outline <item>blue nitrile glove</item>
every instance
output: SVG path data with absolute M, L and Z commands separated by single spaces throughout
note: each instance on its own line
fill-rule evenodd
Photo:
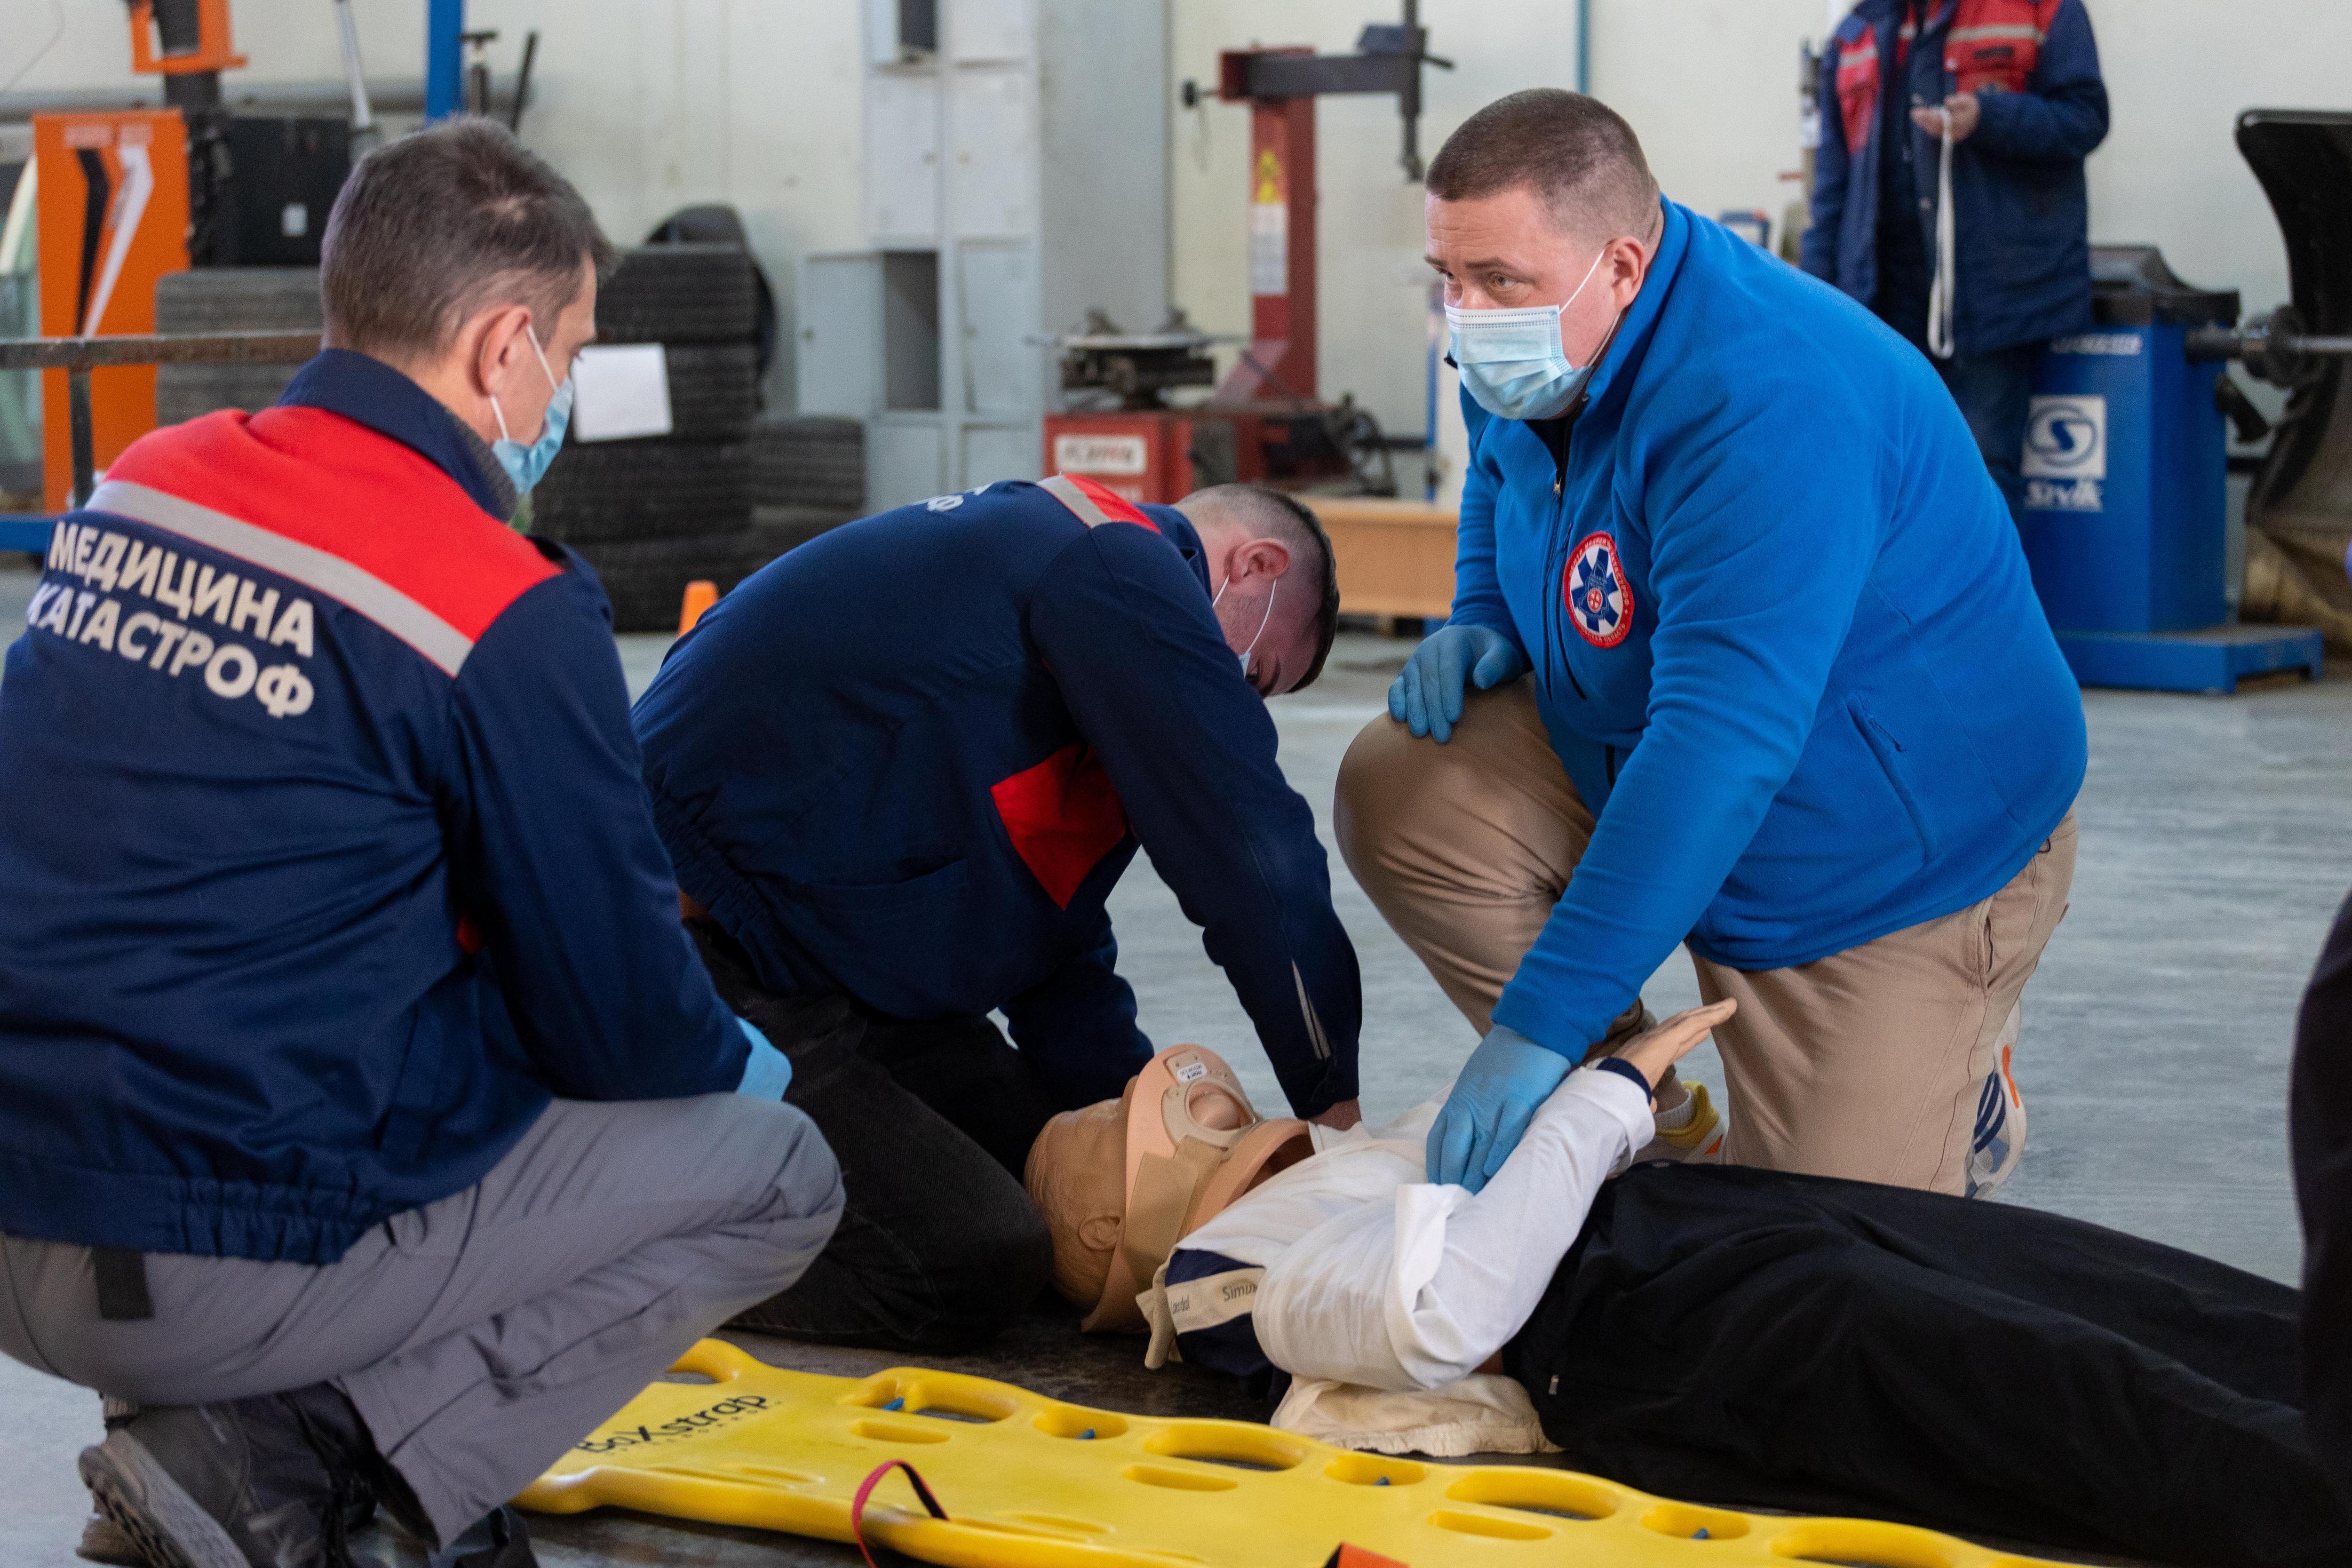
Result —
M 1525 1133 L 1533 1114 L 1575 1065 L 1567 1058 L 1503 1026 L 1494 1026 L 1467 1059 L 1428 1135 L 1424 1155 L 1430 1183 L 1459 1184 L 1476 1194 L 1497 1171 Z
M 1432 736 L 1440 743 L 1446 742 L 1464 709 L 1465 677 L 1480 689 L 1488 689 L 1518 677 L 1530 668 L 1525 653 L 1505 634 L 1485 626 L 1448 625 L 1423 639 L 1391 688 L 1387 702 L 1392 718 L 1406 724 L 1414 737 Z
M 781 1101 L 791 1080 L 793 1069 L 789 1059 L 771 1043 L 761 1031 L 739 1016 L 738 1025 L 750 1046 L 750 1057 L 736 1092 L 765 1100 Z

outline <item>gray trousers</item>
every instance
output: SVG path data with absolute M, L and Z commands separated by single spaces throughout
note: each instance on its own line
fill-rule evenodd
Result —
M 331 1382 L 345 1394 L 445 1542 L 532 1481 L 552 1460 L 661 1373 L 699 1336 L 794 1282 L 828 1240 L 845 1201 L 835 1158 L 806 1116 L 782 1104 L 730 1095 L 661 1101 L 599 1103 L 558 1100 L 478 1185 L 373 1227 L 331 1266 L 167 1254 L 146 1258 L 152 1319 L 113 1322 L 99 1317 L 89 1248 L 0 1236 L 0 1351 L 37 1369 L 142 1405 L 210 1404 Z

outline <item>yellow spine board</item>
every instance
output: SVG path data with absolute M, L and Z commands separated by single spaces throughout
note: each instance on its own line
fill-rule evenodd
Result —
M 848 1380 L 771 1367 L 720 1342 L 702 1341 L 676 1367 L 709 1383 L 658 1382 L 579 1444 L 517 1500 L 525 1509 L 561 1514 L 614 1505 L 667 1516 L 847 1542 L 851 1498 L 861 1479 L 887 1459 L 909 1460 L 951 1517 L 929 1519 L 901 1477 L 884 1481 L 866 1515 L 869 1536 L 908 1556 L 950 1568 L 1168 1568 L 1171 1564 L 1320 1564 L 1343 1540 L 1419 1568 L 1463 1563 L 1622 1568 L 1786 1568 L 1792 1559 L 1913 1568 L 2059 1568 L 1920 1529 L 1867 1521 L 1762 1516 L 1661 1500 L 1596 1477 L 1534 1467 L 1429 1464 L 1345 1450 L 1247 1423 L 1130 1416 L 1052 1401 L 1004 1383 L 908 1367 Z

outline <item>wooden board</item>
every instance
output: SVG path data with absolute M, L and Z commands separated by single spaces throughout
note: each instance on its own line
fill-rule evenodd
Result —
M 1451 613 L 1458 515 L 1452 510 L 1422 502 L 1375 498 L 1301 497 L 1317 512 L 1332 541 L 1344 615 L 1444 620 Z

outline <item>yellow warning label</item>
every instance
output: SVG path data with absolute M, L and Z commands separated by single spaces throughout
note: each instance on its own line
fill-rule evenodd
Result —
M 1254 204 L 1282 204 L 1285 200 L 1282 185 L 1282 167 L 1275 153 L 1270 147 L 1260 151 L 1255 166 Z

